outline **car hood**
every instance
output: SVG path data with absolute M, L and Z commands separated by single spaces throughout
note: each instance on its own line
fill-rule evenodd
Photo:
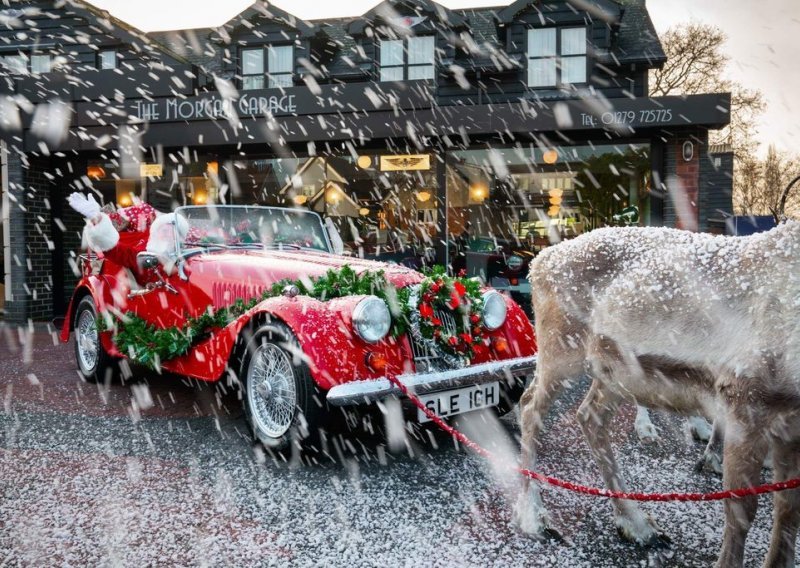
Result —
M 400 288 L 421 281 L 423 276 L 417 271 L 398 265 L 313 251 L 262 251 L 242 250 L 232 251 L 211 252 L 190 257 L 186 264 L 186 272 L 195 284 L 201 285 L 200 280 L 210 283 L 216 281 L 234 282 L 263 289 L 280 280 L 310 278 L 322 276 L 329 270 L 348 266 L 358 272 L 383 270 L 388 281 Z

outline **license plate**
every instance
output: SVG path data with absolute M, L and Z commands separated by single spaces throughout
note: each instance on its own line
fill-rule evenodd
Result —
M 494 382 L 424 395 L 419 397 L 424 406 L 438 417 L 445 418 L 469 411 L 495 406 L 499 403 L 500 393 L 499 382 Z M 430 421 L 426 414 L 418 409 L 418 419 L 421 424 Z

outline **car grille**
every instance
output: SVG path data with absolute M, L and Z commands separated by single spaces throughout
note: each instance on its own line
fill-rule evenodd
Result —
M 446 370 L 450 368 L 440 354 L 436 351 L 428 348 L 425 343 L 416 339 L 413 334 L 409 334 L 409 339 L 411 346 L 417 372 L 426 372 Z M 437 310 L 434 315 L 442 321 L 443 332 L 451 335 L 456 332 L 456 325 L 453 313 Z

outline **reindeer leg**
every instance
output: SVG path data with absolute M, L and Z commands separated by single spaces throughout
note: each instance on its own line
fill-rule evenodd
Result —
M 735 417 L 733 412 L 729 412 L 725 430 L 725 442 L 723 464 L 723 488 L 730 489 L 755 486 L 759 483 L 762 464 L 767 453 L 768 445 L 763 435 L 763 426 L 745 422 Z M 729 499 L 724 502 L 725 516 L 725 525 L 722 546 L 716 568 L 736 568 L 742 566 L 746 536 L 755 516 L 758 503 L 756 495 L 735 499 Z
M 691 435 L 694 439 L 699 441 L 708 442 L 714 434 L 713 429 L 713 425 L 709 423 L 706 419 L 701 416 L 690 416 L 687 421 Z
M 765 568 L 789 568 L 795 566 L 795 549 L 800 521 L 800 489 L 774 493 L 774 505 L 773 526 L 770 546 L 768 554 L 764 564 Z M 773 460 L 774 482 L 800 477 L 800 441 L 790 445 L 778 439 L 773 445 Z
M 551 370 L 546 361 L 540 360 L 535 380 L 528 387 L 519 402 L 522 437 L 521 440 L 522 468 L 535 470 L 540 433 L 544 425 L 544 420 L 554 399 L 562 390 L 568 378 Z M 513 523 L 523 532 L 537 538 L 558 537 L 558 533 L 548 526 L 549 519 L 541 498 L 539 485 L 527 477 L 523 477 L 522 488 L 513 512 Z
M 628 491 L 627 487 L 623 479 L 621 471 L 614 455 L 609 434 L 612 419 L 622 399 L 596 378 L 579 409 L 577 416 L 602 475 L 607 488 L 617 491 Z M 669 539 L 649 516 L 634 501 L 613 499 L 615 523 L 621 536 L 627 540 L 646 546 L 662 546 L 669 543 Z
M 648 409 L 643 406 L 637 406 L 637 414 L 634 422 L 634 426 L 638 436 L 641 441 L 646 444 L 657 442 L 659 439 L 659 435 L 657 430 L 651 419 Z
M 724 434 L 724 428 L 722 418 L 717 418 L 712 425 L 712 431 L 703 455 L 694 468 L 698 473 L 704 471 L 719 475 L 723 475 L 723 456 Z

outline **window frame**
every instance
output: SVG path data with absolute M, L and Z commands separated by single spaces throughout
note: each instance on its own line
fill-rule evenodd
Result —
M 98 70 L 115 70 L 119 68 L 118 50 L 115 48 L 107 48 L 98 50 L 97 54 L 96 65 Z M 104 66 L 105 60 L 103 56 L 105 54 L 112 54 L 113 56 L 111 60 L 114 62 L 112 67 L 108 67 Z
M 277 89 L 294 87 L 295 69 L 295 44 L 279 43 L 277 44 L 270 44 L 254 47 L 244 47 L 239 50 L 239 61 L 238 65 L 239 69 L 240 85 L 243 90 Z M 287 48 L 291 51 L 289 71 L 284 71 L 272 72 L 270 62 L 271 53 L 275 53 L 276 48 Z M 258 52 L 261 51 L 261 71 L 254 73 L 245 73 L 244 62 L 245 52 Z M 245 87 L 245 81 L 249 78 L 262 78 L 261 86 L 249 87 Z M 288 78 L 288 84 L 280 84 L 280 80 Z
M 575 85 L 588 85 L 590 75 L 589 70 L 590 65 L 588 44 L 589 38 L 589 27 L 584 25 L 563 25 L 561 26 L 539 26 L 526 28 L 526 48 L 525 52 L 527 77 L 525 82 L 527 87 L 533 89 L 546 89 L 563 88 Z M 531 56 L 531 33 L 535 30 L 555 30 L 555 38 L 554 55 Z M 555 80 L 553 84 L 541 85 L 532 85 L 530 79 L 531 61 L 552 60 L 555 64 Z M 562 53 L 563 49 L 563 32 L 570 30 L 584 30 L 584 39 L 583 52 L 566 54 Z M 564 82 L 563 77 L 563 60 L 584 58 L 584 76 L 583 81 L 573 82 Z
M 406 38 L 379 38 L 377 44 L 378 57 L 376 59 L 378 66 L 378 81 L 382 82 L 418 80 L 421 81 L 435 81 L 437 71 L 436 56 L 437 38 L 436 34 L 424 34 L 416 36 L 410 36 Z M 419 38 L 432 38 L 433 42 L 432 59 L 430 62 L 422 63 L 411 63 L 409 54 L 410 52 L 410 40 Z M 381 64 L 382 50 L 382 43 L 391 41 L 399 41 L 402 45 L 402 64 L 388 65 Z M 409 78 L 411 68 L 426 68 L 431 67 L 432 73 L 431 78 L 413 79 Z M 382 79 L 382 73 L 384 69 L 402 69 L 402 77 L 399 79 Z

